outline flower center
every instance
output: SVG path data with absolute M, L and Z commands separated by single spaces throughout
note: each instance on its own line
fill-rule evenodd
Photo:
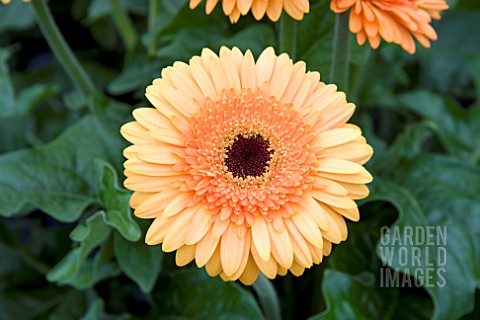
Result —
M 266 173 L 273 152 L 270 148 L 270 144 L 268 140 L 264 139 L 260 134 L 251 136 L 241 135 L 237 135 L 234 140 L 233 144 L 226 148 L 225 155 L 226 155 L 225 164 L 234 177 L 246 179 L 248 176 L 253 177 L 259 177 Z

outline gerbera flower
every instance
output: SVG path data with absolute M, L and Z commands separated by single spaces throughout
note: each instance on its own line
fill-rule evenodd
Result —
M 448 4 L 443 0 L 332 0 L 331 5 L 331 10 L 337 13 L 344 12 L 351 9 L 350 13 L 349 24 L 350 30 L 357 35 L 357 41 L 362 46 L 368 38 L 371 47 L 375 49 L 379 46 L 381 38 L 388 42 L 396 43 L 409 53 L 413 54 L 416 49 L 413 37 L 423 46 L 429 48 L 430 46 L 430 40 L 437 40 L 437 34 L 430 24 L 432 19 L 441 19 L 440 12 L 444 10 L 448 9 Z
M 304 14 L 309 12 L 309 0 L 221 0 L 224 13 L 229 17 L 232 23 L 236 23 L 239 19 L 241 15 L 246 15 L 251 10 L 254 17 L 258 20 L 262 19 L 266 13 L 271 21 L 278 21 L 283 9 L 293 18 L 297 20 L 302 20 Z M 210 15 L 219 0 L 207 0 L 206 5 L 206 13 Z M 203 0 L 190 0 L 190 8 L 193 9 L 197 7 Z
M 273 48 L 265 49 L 256 62 L 251 52 L 242 53 L 238 48 L 229 49 L 222 47 L 219 56 L 205 48 L 200 56 L 193 57 L 189 64 L 178 62 L 162 71 L 162 77 L 147 88 L 146 95 L 155 108 L 138 108 L 132 113 L 136 121 L 125 124 L 120 131 L 133 145 L 125 148 L 125 186 L 134 191 L 130 204 L 139 218 L 155 218 L 147 233 L 146 242 L 151 245 L 163 243 L 162 249 L 167 252 L 176 251 L 176 264 L 183 266 L 194 260 L 199 268 L 205 266 L 209 276 L 219 275 L 225 280 L 240 280 L 247 285 L 253 283 L 260 271 L 270 278 L 290 272 L 299 275 L 330 253 L 332 243 L 338 243 L 347 238 L 346 218 L 356 221 L 360 218 L 355 200 L 366 197 L 370 190 L 364 185 L 373 179 L 362 165 L 371 157 L 373 150 L 366 142 L 357 126 L 346 123 L 354 111 L 355 105 L 346 102 L 345 94 L 336 90 L 336 86 L 322 83 L 318 72 L 307 72 L 304 61 L 293 64 L 287 53 L 276 56 Z

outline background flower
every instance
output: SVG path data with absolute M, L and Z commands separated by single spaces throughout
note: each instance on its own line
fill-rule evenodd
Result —
M 162 77 L 147 88 L 147 97 L 157 109 L 141 108 L 134 111 L 135 121 L 122 126 L 123 137 L 135 144 L 125 150 L 126 187 L 134 191 L 131 202 L 138 217 L 155 219 L 146 236 L 146 242 L 153 245 L 163 243 L 162 249 L 167 252 L 176 251 L 177 264 L 182 266 L 195 259 L 197 266 L 205 266 L 211 276 L 219 275 L 225 280 L 240 280 L 247 285 L 253 283 L 261 270 L 269 279 L 289 271 L 298 276 L 331 252 L 331 244 L 347 239 L 347 228 L 344 218 L 359 221 L 358 207 L 353 200 L 365 198 L 369 192 L 365 184 L 373 179 L 362 166 L 372 155 L 372 149 L 365 141 L 358 127 L 347 123 L 354 110 L 354 105 L 345 101 L 345 94 L 336 91 L 336 86 L 319 82 L 320 75 L 316 72 L 307 72 L 304 62 L 293 63 L 285 53 L 277 57 L 272 48 L 266 49 L 255 63 L 252 53 L 223 47 L 219 56 L 205 48 L 200 57 L 193 57 L 188 64 L 178 62 L 162 71 Z
M 230 19 L 232 23 L 237 22 L 241 15 L 246 15 L 251 10 L 254 17 L 258 20 L 262 19 L 266 13 L 270 20 L 277 21 L 282 13 L 282 9 L 293 18 L 297 20 L 301 20 L 306 12 L 308 14 L 310 5 L 308 0 L 221 0 L 223 11 Z M 206 13 L 210 14 L 220 0 L 206 0 Z M 203 0 L 190 0 L 190 6 L 192 9 L 197 7 Z
M 441 19 L 440 12 L 444 10 L 448 9 L 448 4 L 443 0 L 430 0 L 424 1 L 420 0 L 332 0 L 331 5 L 331 10 L 337 13 L 344 12 L 350 10 L 350 18 L 349 22 L 350 30 L 357 35 L 357 41 L 361 46 L 368 39 L 371 47 L 375 49 L 379 46 L 381 37 L 388 42 L 392 42 L 398 44 L 406 51 L 413 54 L 415 51 L 415 46 L 414 37 L 418 41 L 425 47 L 430 47 L 430 40 L 437 40 L 437 34 L 430 24 L 432 19 Z

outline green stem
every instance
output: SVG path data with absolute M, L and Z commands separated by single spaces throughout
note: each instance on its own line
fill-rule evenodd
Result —
M 157 19 L 160 7 L 160 1 L 158 0 L 150 0 L 150 4 L 148 20 L 148 33 L 152 36 L 151 40 L 149 44 L 148 51 L 149 56 L 154 56 L 155 53 L 157 48 L 157 43 L 156 39 L 155 34 Z
M 350 35 L 348 23 L 349 19 L 349 12 L 345 12 L 340 14 L 336 14 L 334 37 L 332 57 L 331 76 L 331 82 L 336 84 L 341 91 L 348 92 L 348 87 L 349 73 Z
M 259 297 L 260 303 L 265 314 L 268 320 L 281 320 L 280 305 L 276 293 L 275 289 L 270 281 L 261 273 L 253 286 L 253 287 Z
M 287 52 L 294 61 L 296 59 L 297 33 L 297 21 L 292 18 L 288 15 L 284 13 L 281 18 L 280 25 L 280 34 L 279 38 L 280 52 Z
M 127 51 L 131 52 L 134 50 L 138 40 L 137 34 L 134 27 L 133 23 L 128 15 L 123 8 L 119 0 L 109 0 L 112 13 L 113 19 L 120 33 L 122 39 L 127 49 Z
M 40 28 L 55 56 L 71 80 L 86 98 L 95 90 L 93 83 L 67 44 L 59 30 L 45 1 L 46 0 L 33 0 L 32 3 Z
M 375 55 L 373 50 L 368 47 L 366 53 L 363 59 L 363 63 L 352 71 L 351 74 L 349 101 L 357 103 L 360 95 L 364 89 L 371 71 L 373 64 L 375 60 Z
M 22 259 L 22 260 L 39 273 L 45 276 L 51 268 L 46 264 L 40 260 L 17 239 L 14 235 L 2 221 L 0 221 L 0 230 L 2 237 L 7 244 L 14 248 L 17 253 Z

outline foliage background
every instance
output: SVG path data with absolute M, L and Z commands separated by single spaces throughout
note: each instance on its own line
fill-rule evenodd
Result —
M 17 0 L 0 10 L 0 319 L 247 319 L 263 319 L 264 299 L 254 289 L 208 277 L 203 269 L 197 269 L 193 264 L 181 269 L 175 266 L 173 254 L 163 254 L 159 246 L 147 247 L 142 242 L 148 222 L 133 218 L 128 207 L 129 192 L 121 187 L 124 142 L 117 129 L 129 119 L 133 108 L 149 105 L 143 94 L 146 86 L 160 74 L 161 69 L 177 60 L 187 61 L 205 46 L 217 51 L 222 44 L 252 50 L 256 56 L 267 46 L 278 47 L 278 25 L 265 19 L 257 23 L 250 15 L 232 26 L 218 7 L 210 17 L 204 14 L 203 8 L 191 11 L 183 0 L 162 0 L 158 20 L 149 26 L 149 0 L 119 0 L 134 27 L 133 43 L 122 31 L 110 4 L 116 1 L 94 0 L 53 0 L 48 2 L 61 31 L 99 90 L 86 97 L 77 91 L 52 54 L 37 25 L 32 5 Z M 419 47 L 412 56 L 393 45 L 382 43 L 380 50 L 373 51 L 367 46 L 359 47 L 352 36 L 350 99 L 358 105 L 353 121 L 361 125 L 376 154 L 367 166 L 375 177 L 370 198 L 361 203 L 362 220 L 358 223 L 349 223 L 349 237 L 347 242 L 335 247 L 331 256 L 299 278 L 290 275 L 273 280 L 284 319 L 424 319 L 480 319 L 480 84 L 480 3 L 476 0 L 452 0 L 442 20 L 433 23 L 440 37 L 429 50 Z M 404 226 L 446 225 L 448 229 L 446 287 L 410 287 L 380 288 L 378 278 L 383 264 L 378 253 L 381 227 L 394 224 L 404 233 Z M 329 0 L 312 1 L 311 11 L 299 25 L 297 59 L 306 61 L 308 69 L 321 71 L 323 81 L 328 82 L 331 58 L 334 16 L 328 9 Z M 394 260 L 389 267 L 400 269 L 400 263 Z

